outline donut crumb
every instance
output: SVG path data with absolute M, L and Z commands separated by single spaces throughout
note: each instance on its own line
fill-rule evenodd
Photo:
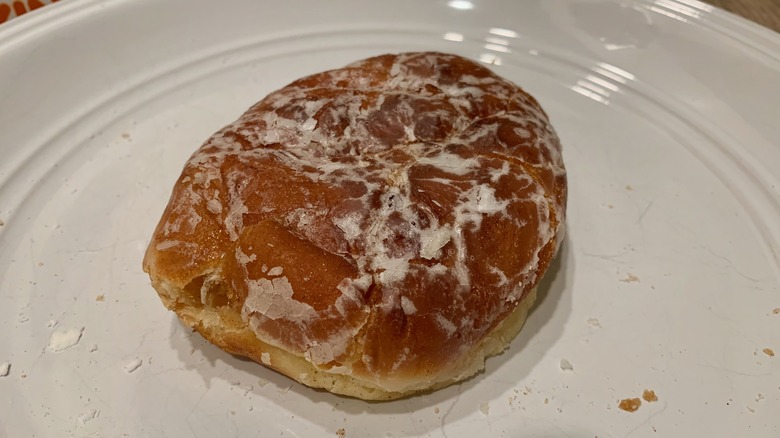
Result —
M 653 402 L 658 401 L 658 398 L 654 391 L 655 390 L 651 390 L 645 389 L 642 396 L 643 399 L 648 402 Z
M 774 357 L 775 356 L 775 352 L 770 348 L 765 348 L 761 351 L 763 351 L 763 353 L 770 357 Z
M 634 412 L 640 408 L 641 404 L 641 400 L 638 398 L 627 398 L 619 401 L 618 407 L 622 410 L 628 412 Z
M 341 428 L 336 431 L 336 435 L 341 438 L 343 438 L 346 436 L 346 432 L 344 428 Z

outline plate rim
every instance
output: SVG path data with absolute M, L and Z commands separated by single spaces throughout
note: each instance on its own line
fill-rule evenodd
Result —
M 699 0 L 628 0 L 632 3 L 643 5 L 647 8 L 651 6 L 679 12 L 683 10 L 696 10 L 695 14 L 689 12 L 688 17 L 696 19 L 690 23 L 707 24 L 704 28 L 717 32 L 743 45 L 757 50 L 763 55 L 780 63 L 780 34 L 769 28 L 716 6 L 705 3 Z M 56 27 L 78 19 L 83 15 L 118 5 L 126 2 L 119 0 L 108 2 L 100 0 L 72 0 L 67 2 L 57 2 L 35 10 L 7 22 L 0 26 L 0 58 L 6 48 L 26 38 L 45 33 Z M 612 3 L 625 3 L 617 0 L 607 0 Z

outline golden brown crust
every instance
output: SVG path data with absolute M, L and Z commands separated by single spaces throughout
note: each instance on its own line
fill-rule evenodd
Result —
M 510 319 L 518 331 L 531 300 L 529 296 L 554 256 L 562 237 L 567 185 L 558 139 L 540 105 L 524 91 L 477 64 L 457 56 L 435 53 L 409 53 L 371 58 L 340 69 L 308 76 L 268 96 L 210 139 L 188 161 L 147 250 L 144 266 L 166 305 L 220 348 L 261 361 L 263 353 L 276 358 L 270 366 L 305 384 L 363 398 L 386 399 L 451 383 L 479 371 L 486 355 L 496 354 L 507 345 L 490 341 Z

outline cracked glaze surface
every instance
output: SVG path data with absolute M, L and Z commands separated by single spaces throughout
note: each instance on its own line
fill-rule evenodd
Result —
M 371 377 L 413 374 L 434 375 L 444 365 L 469 351 L 507 315 L 539 280 L 562 238 L 567 182 L 558 139 L 538 103 L 528 94 L 479 65 L 460 57 L 435 52 L 377 56 L 339 69 L 309 76 L 269 95 L 207 141 L 188 161 L 154 238 L 158 272 L 176 280 L 181 287 L 206 274 L 224 278 L 230 283 L 222 289 L 207 279 L 200 288 L 202 302 L 226 288 L 228 305 L 237 307 L 261 340 L 297 353 L 322 369 Z

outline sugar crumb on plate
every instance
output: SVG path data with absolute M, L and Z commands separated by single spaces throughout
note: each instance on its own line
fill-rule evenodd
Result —
M 78 344 L 82 336 L 85 327 L 80 328 L 77 328 L 65 330 L 60 330 L 53 332 L 50 338 L 47 349 L 52 352 L 59 352 L 72 347 Z
M 621 282 L 630 283 L 640 282 L 640 279 L 635 274 L 631 273 L 627 273 L 625 278 L 624 278 L 620 280 Z
M 481 403 L 479 408 L 483 415 L 488 416 L 490 407 L 488 403 Z
M 143 361 L 139 358 L 135 358 L 129 362 L 124 365 L 123 368 L 127 374 L 132 373 L 135 371 L 142 365 Z
M 3 362 L 5 363 L 0 363 L 0 377 L 5 377 L 9 375 L 11 367 L 11 364 L 8 362 Z
M 574 368 L 570 361 L 566 359 L 561 359 L 560 362 L 559 366 L 562 371 L 566 371 L 573 372 Z
M 643 392 L 642 397 L 645 401 L 649 402 L 653 402 L 658 401 L 658 398 L 654 391 L 655 390 L 651 390 L 645 389 Z
M 47 327 L 50 328 L 54 328 L 60 323 L 56 320 L 51 320 L 47 323 Z
M 641 400 L 638 398 L 627 398 L 619 401 L 618 407 L 622 410 L 629 412 L 634 412 L 640 408 L 641 404 Z
M 78 421 L 81 426 L 85 426 L 88 422 L 100 416 L 100 411 L 95 409 L 90 409 L 90 410 L 80 414 L 78 417 Z
M 587 324 L 593 327 L 597 327 L 600 328 L 601 326 L 600 321 L 596 318 L 588 318 L 586 322 L 587 322 Z

